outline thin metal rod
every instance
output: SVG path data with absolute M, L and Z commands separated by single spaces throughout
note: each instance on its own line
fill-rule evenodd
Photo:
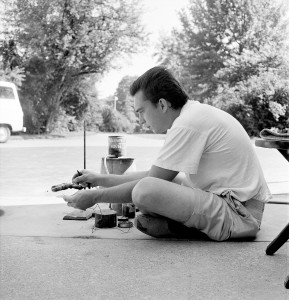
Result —
M 86 169 L 86 123 L 84 120 L 84 169 Z
M 284 205 L 282 204 L 286 205 L 289 205 L 289 202 L 287 201 L 282 202 L 284 201 L 270 201 L 265 204 L 279 204 Z

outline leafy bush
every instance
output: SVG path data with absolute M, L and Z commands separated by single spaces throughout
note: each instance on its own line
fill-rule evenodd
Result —
M 289 84 L 288 80 L 283 78 L 274 72 L 268 71 L 266 72 L 262 72 L 257 76 L 253 76 L 245 82 L 241 82 L 238 84 L 238 88 L 229 88 L 215 98 L 215 102 L 227 98 L 227 104 L 230 103 L 224 108 L 227 111 L 237 118 L 251 136 L 258 136 L 262 129 L 274 127 L 281 129 L 283 129 L 289 126 Z M 234 91 L 234 101 L 229 102 L 233 98 L 229 98 Z
M 101 131 L 110 132 L 125 132 L 132 133 L 134 129 L 134 125 L 126 118 L 120 113 L 118 111 L 114 110 L 109 107 L 105 107 L 102 112 L 102 116 L 103 120 L 101 127 L 100 125 L 100 129 Z
M 246 131 L 249 135 L 250 136 L 254 136 L 258 135 L 258 131 L 256 131 L 255 127 L 255 123 L 254 112 L 253 112 L 251 107 L 246 105 L 238 104 L 233 104 L 227 108 L 226 111 L 237 119 L 242 125 Z
M 50 131 L 51 134 L 61 134 L 66 133 L 72 131 L 76 131 L 80 130 L 81 126 L 81 125 L 80 121 L 77 121 L 75 117 L 67 115 L 64 109 L 62 108 L 60 108 L 59 112 L 57 115 L 57 116 L 51 126 Z

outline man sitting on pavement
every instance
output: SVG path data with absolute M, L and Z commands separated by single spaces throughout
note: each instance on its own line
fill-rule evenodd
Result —
M 133 83 L 130 89 L 130 93 L 134 98 L 135 110 L 139 115 L 140 121 L 145 123 L 156 133 L 166 133 L 166 138 L 158 156 L 149 171 L 137 172 L 122 175 L 106 174 L 100 174 L 86 170 L 82 170 L 82 175 L 75 174 L 72 181 L 82 185 L 101 186 L 106 188 L 80 191 L 70 196 L 63 196 L 69 206 L 84 210 L 98 203 L 112 203 L 133 202 L 141 212 L 135 219 L 135 224 L 138 229 L 151 236 L 158 237 L 195 238 L 199 232 L 213 240 L 221 241 L 233 238 L 251 238 L 255 237 L 260 228 L 265 203 L 271 196 L 250 138 L 237 120 L 227 113 L 209 105 L 190 100 L 187 94 L 173 75 L 165 67 L 159 66 L 148 70 Z

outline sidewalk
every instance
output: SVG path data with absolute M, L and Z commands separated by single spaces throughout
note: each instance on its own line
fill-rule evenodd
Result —
M 274 256 L 267 256 L 264 250 L 289 221 L 289 204 L 266 204 L 261 230 L 254 241 L 245 241 L 216 242 L 197 240 L 154 239 L 133 228 L 129 229 L 94 229 L 94 218 L 84 221 L 66 221 L 61 218 L 73 209 L 56 199 L 54 204 L 49 197 L 38 198 L 38 203 L 44 203 L 47 199 L 49 204 L 31 205 L 33 199 L 26 198 L 23 203 L 17 200 L 13 203 L 6 201 L 0 208 L 0 256 L 1 272 L 0 299 L 121 299 L 233 299 L 273 299 L 282 300 L 289 299 L 289 290 L 285 289 L 283 282 L 289 273 L 289 251 L 288 242 L 276 252 Z M 273 201 L 288 202 L 289 195 L 285 194 L 287 186 L 283 179 L 270 171 L 270 164 L 264 155 L 261 162 L 265 167 L 267 177 L 275 191 Z M 147 144 L 141 139 L 128 141 L 132 143 Z M 94 143 L 100 143 L 100 139 L 94 139 Z M 265 152 L 257 150 L 261 157 Z M 158 139 L 154 146 L 159 143 Z M 106 207 L 103 203 L 102 208 Z
M 288 242 L 273 256 L 265 256 L 265 250 L 270 241 L 280 232 L 288 220 L 288 212 L 283 205 L 268 204 L 265 211 L 262 229 L 254 241 L 225 242 L 193 241 L 165 239 L 157 240 L 141 233 L 136 228 L 126 229 L 97 229 L 93 231 L 94 218 L 84 221 L 63 221 L 63 216 L 72 210 L 64 204 L 51 204 L 47 205 L 5 206 L 4 213 L 0 218 L 1 224 L 1 299 L 271 299 L 289 299 L 289 291 L 285 289 L 283 283 L 288 272 Z

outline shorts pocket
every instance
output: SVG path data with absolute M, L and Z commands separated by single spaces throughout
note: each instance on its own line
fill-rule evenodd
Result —
M 244 218 L 248 218 L 251 215 L 249 211 L 244 207 L 242 203 L 238 201 L 233 199 L 234 203 L 235 203 L 236 211 L 238 214 L 239 215 Z
M 241 202 L 235 199 L 231 196 L 230 192 L 225 193 L 227 194 L 221 195 L 223 198 L 235 213 L 239 215 L 240 217 L 244 218 L 248 218 L 252 215 L 250 213 L 244 206 Z

